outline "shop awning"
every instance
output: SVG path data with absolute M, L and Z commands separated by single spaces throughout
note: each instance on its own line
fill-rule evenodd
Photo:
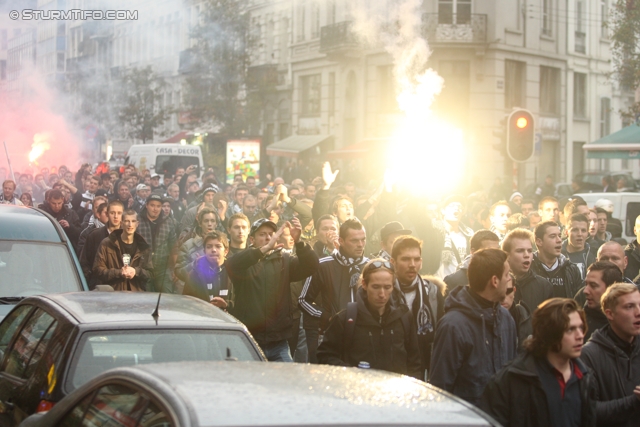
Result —
M 328 158 L 332 160 L 343 159 L 355 159 L 360 158 L 372 151 L 377 150 L 384 146 L 388 143 L 388 139 L 384 138 L 372 138 L 370 139 L 366 139 L 357 143 L 353 144 L 334 150 L 328 152 Z
M 635 159 L 640 158 L 640 126 L 633 124 L 593 142 L 584 145 L 583 148 L 587 153 L 587 159 Z
M 267 146 L 267 155 L 290 157 L 296 158 L 301 153 L 318 145 L 332 137 L 332 135 L 293 135 Z

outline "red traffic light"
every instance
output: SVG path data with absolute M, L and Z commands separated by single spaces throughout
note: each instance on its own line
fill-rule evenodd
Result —
M 523 129 L 527 127 L 528 125 L 528 121 L 526 117 L 518 117 L 516 121 L 516 126 L 521 129 Z
M 531 158 L 534 153 L 534 117 L 530 112 L 524 109 L 515 109 L 508 117 L 506 131 L 506 150 L 509 157 L 516 162 L 524 162 Z

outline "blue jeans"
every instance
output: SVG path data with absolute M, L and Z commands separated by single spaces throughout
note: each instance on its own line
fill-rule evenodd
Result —
M 262 345 L 260 345 L 268 361 L 273 362 L 293 362 L 290 351 L 288 341 L 286 340 L 280 340 L 282 341 L 273 342 Z

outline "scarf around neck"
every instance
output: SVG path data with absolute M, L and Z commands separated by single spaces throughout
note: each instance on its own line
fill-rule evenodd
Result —
M 429 292 L 428 287 L 424 286 L 420 275 L 417 275 L 413 282 L 409 285 L 405 285 L 401 283 L 396 279 L 396 282 L 402 294 L 403 303 L 407 305 L 405 294 L 415 291 L 417 292 L 416 299 L 417 300 L 419 296 L 419 305 L 416 316 L 417 330 L 418 335 L 425 335 L 434 331 L 433 325 L 431 309 L 429 305 L 429 300 L 425 301 L 421 289 L 423 286 L 428 296 Z M 413 307 L 407 307 L 412 311 L 413 311 Z
M 337 262 L 341 265 L 349 268 L 350 281 L 349 285 L 353 295 L 353 290 L 357 288 L 358 283 L 364 264 L 370 260 L 366 257 L 361 257 L 355 258 L 345 257 L 339 250 L 335 250 L 332 255 Z

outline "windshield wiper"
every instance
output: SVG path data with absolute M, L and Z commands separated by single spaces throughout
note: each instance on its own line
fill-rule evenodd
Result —
M 0 297 L 0 305 L 3 305 L 16 304 L 23 300 L 26 297 Z

